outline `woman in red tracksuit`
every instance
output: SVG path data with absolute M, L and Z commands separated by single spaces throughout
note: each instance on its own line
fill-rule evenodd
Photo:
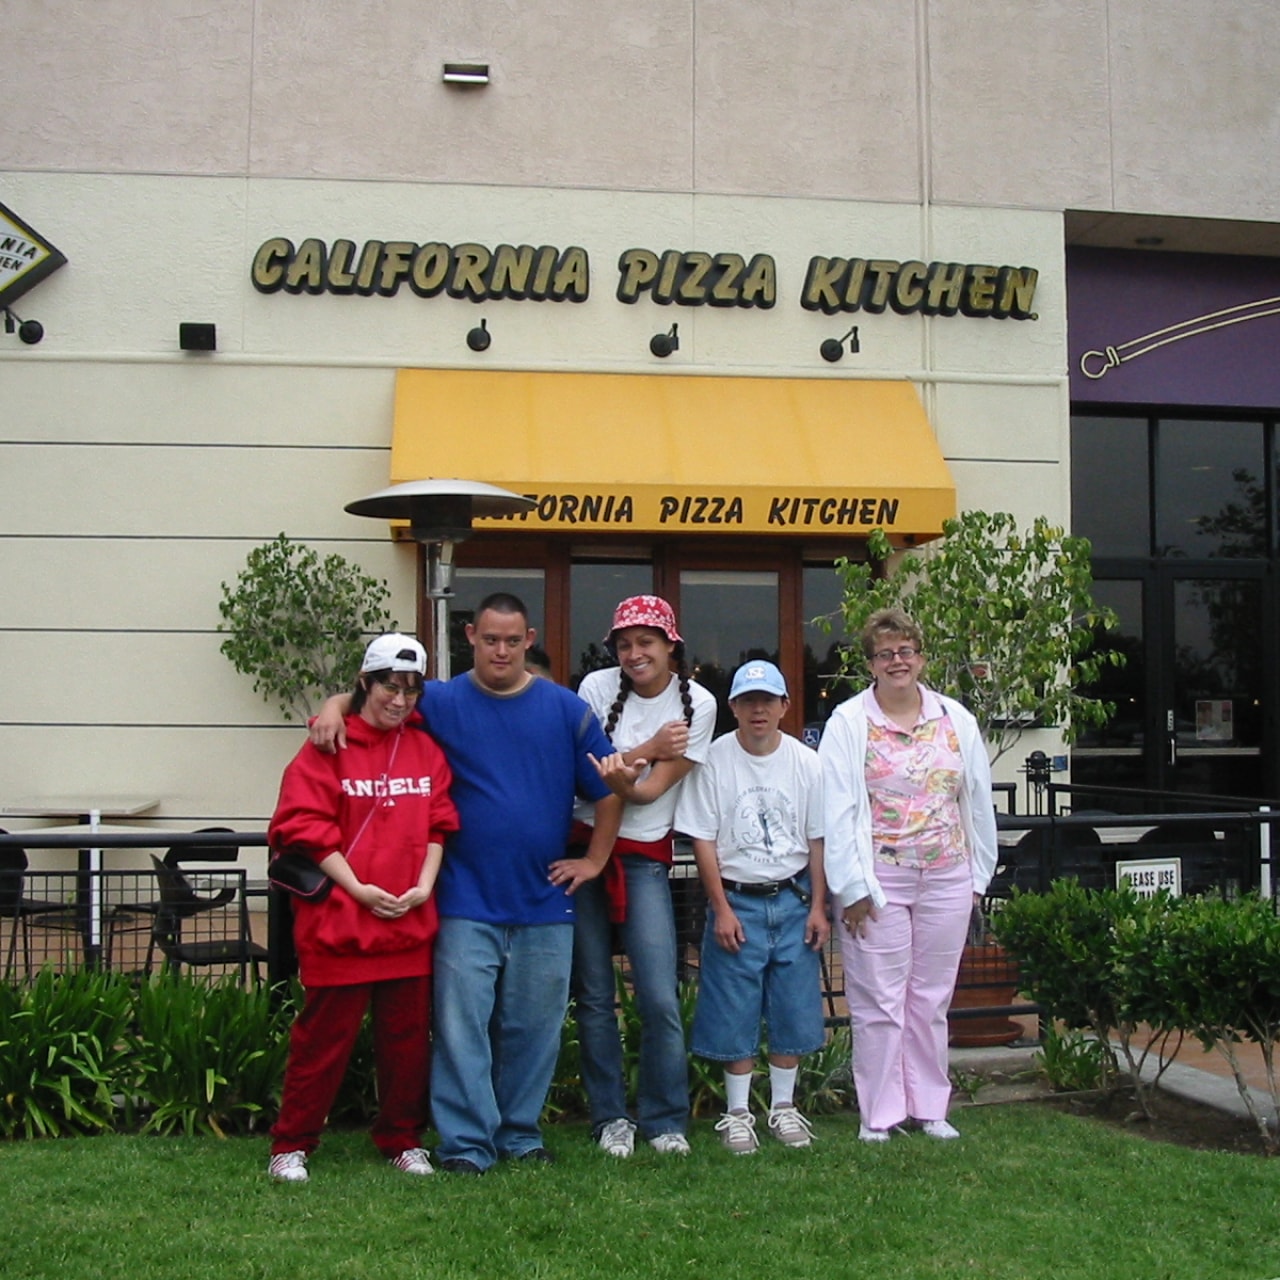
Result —
M 396 1169 L 421 1176 L 434 1172 L 420 1139 L 426 1125 L 432 952 L 438 921 L 433 893 L 446 833 L 459 827 L 449 792 L 451 774 L 439 746 L 419 726 L 415 707 L 426 669 L 426 652 L 414 638 L 394 633 L 379 637 L 368 646 L 346 720 L 347 749 L 330 756 L 307 742 L 286 770 L 268 835 L 271 849 L 306 853 L 335 883 L 328 897 L 317 903 L 294 899 L 294 937 L 306 1000 L 292 1027 L 280 1114 L 273 1128 L 269 1174 L 281 1181 L 307 1181 L 307 1156 L 313 1151 L 339 1088 L 365 1012 L 372 1002 L 379 1110 L 372 1129 L 373 1142 Z

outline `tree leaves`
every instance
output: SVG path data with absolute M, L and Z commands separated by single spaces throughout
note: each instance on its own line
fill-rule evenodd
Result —
M 350 682 L 359 667 L 367 637 L 397 628 L 383 607 L 391 592 L 386 582 L 366 575 L 338 553 L 322 559 L 314 549 L 292 541 L 282 532 L 276 539 L 252 550 L 233 588 L 222 582 L 219 631 L 230 633 L 219 648 L 237 670 L 252 677 L 254 689 L 268 702 L 276 701 L 285 719 L 307 719 L 318 700 Z
M 1091 545 L 1038 517 L 1029 529 L 1019 530 L 1011 513 L 970 511 L 944 523 L 944 542 L 906 555 L 894 574 L 883 573 L 893 549 L 883 530 L 873 530 L 868 540 L 869 561 L 837 560 L 836 569 L 843 581 L 843 600 L 835 616 L 820 621 L 846 635 L 857 636 L 873 611 L 892 606 L 905 608 L 925 633 L 926 680 L 930 686 L 961 700 L 976 716 L 995 760 L 1011 748 L 1031 725 L 1058 725 L 1069 742 L 1083 726 L 1104 724 L 1114 710 L 1113 704 L 1079 694 L 1075 687 L 1095 681 L 1102 664 L 1123 665 L 1122 652 L 1095 649 L 1097 635 L 1116 626 L 1115 614 L 1092 601 Z M 842 675 L 859 689 L 871 681 L 859 643 L 841 650 Z

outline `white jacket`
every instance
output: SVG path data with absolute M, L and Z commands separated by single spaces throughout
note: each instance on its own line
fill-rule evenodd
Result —
M 818 751 L 823 770 L 825 828 L 824 866 L 829 890 L 842 909 L 870 896 L 877 909 L 885 905 L 886 897 L 876 877 L 869 797 L 865 774 L 868 733 L 866 705 L 874 693 L 870 687 L 837 707 L 824 729 Z M 958 801 L 969 853 L 974 892 L 984 893 L 997 865 L 997 835 L 988 756 L 974 715 L 954 700 L 935 693 L 956 729 L 964 769 Z

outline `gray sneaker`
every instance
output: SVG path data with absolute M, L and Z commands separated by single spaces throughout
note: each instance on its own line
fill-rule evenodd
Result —
M 810 1124 L 794 1105 L 770 1109 L 767 1121 L 769 1131 L 783 1144 L 790 1147 L 801 1148 L 810 1146 L 814 1137 Z
M 722 1145 L 728 1150 L 737 1155 L 745 1155 L 755 1153 L 759 1146 L 759 1141 L 755 1133 L 755 1117 L 745 1110 L 737 1110 L 724 1113 L 715 1126 L 716 1132 L 720 1133 Z
M 661 1154 L 690 1155 L 690 1146 L 684 1135 L 678 1132 L 669 1132 L 654 1136 L 648 1141 L 651 1147 Z
M 629 1158 L 634 1152 L 636 1126 L 627 1117 L 620 1117 L 604 1125 L 597 1138 L 597 1144 L 608 1155 L 618 1158 Z

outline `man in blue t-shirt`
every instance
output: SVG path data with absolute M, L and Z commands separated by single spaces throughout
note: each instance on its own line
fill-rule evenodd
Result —
M 451 792 L 461 824 L 448 842 L 435 893 L 441 922 L 435 950 L 432 1115 L 441 1140 L 437 1155 L 445 1172 L 480 1174 L 500 1158 L 549 1160 L 538 1122 L 554 1072 L 568 999 L 573 939 L 573 892 L 582 881 L 599 873 L 609 857 L 621 818 L 622 802 L 602 782 L 594 762 L 614 752 L 587 704 L 566 689 L 525 671 L 524 656 L 535 637 L 522 601 L 504 592 L 483 599 L 466 633 L 474 653 L 474 669 L 447 682 L 428 682 L 418 703 L 427 729 L 444 750 L 453 773 Z M 554 885 L 548 877 L 550 863 L 564 858 L 576 793 L 597 801 L 592 844 L 566 880 Z M 339 741 L 344 694 L 329 700 L 311 731 L 321 747 Z

